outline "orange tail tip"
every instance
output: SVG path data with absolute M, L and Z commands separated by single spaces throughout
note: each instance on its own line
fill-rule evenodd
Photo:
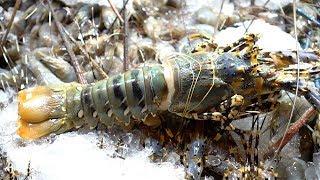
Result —
M 18 99 L 19 103 L 18 107 L 18 111 L 21 118 L 21 120 L 31 123 L 35 123 L 44 121 L 48 119 L 50 114 L 50 109 L 51 107 L 46 105 L 50 104 L 50 98 L 52 94 L 52 93 L 49 88 L 43 87 L 44 86 L 40 86 L 38 87 L 24 90 L 19 92 Z
M 58 120 L 54 121 L 47 121 L 40 123 L 35 124 L 31 124 L 27 123 L 22 120 L 19 120 L 18 123 L 18 127 L 19 125 L 17 132 L 19 136 L 25 139 L 29 139 L 30 140 L 39 138 L 50 134 L 50 133 L 58 131 L 62 126 L 63 124 L 64 123 Z
M 19 103 L 18 107 L 18 111 L 20 118 L 18 122 L 19 129 L 18 127 L 17 133 L 23 138 L 28 139 L 34 139 L 54 133 L 58 134 L 66 131 L 72 128 L 72 122 L 69 122 L 66 118 L 65 98 L 66 94 L 65 85 L 61 85 L 56 88 L 53 88 L 45 86 L 41 86 L 24 90 L 19 92 L 18 99 Z

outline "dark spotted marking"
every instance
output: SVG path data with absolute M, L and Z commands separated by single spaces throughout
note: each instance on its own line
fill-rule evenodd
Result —
M 120 82 L 121 76 L 117 76 L 117 77 L 113 79 L 113 89 L 115 97 L 121 101 L 120 108 L 124 111 L 127 107 L 123 102 L 125 97 L 123 92 L 122 91 Z
M 243 45 L 242 43 L 238 49 L 242 50 L 247 47 L 247 44 L 245 42 Z
M 225 52 L 227 52 L 231 50 L 231 48 L 232 47 L 228 46 L 222 50 Z
M 140 101 L 139 106 L 139 107 L 144 108 L 145 104 L 143 100 L 144 97 L 143 92 L 140 86 L 139 87 L 138 78 L 138 73 L 139 75 L 140 71 L 132 71 L 131 75 L 134 80 L 132 83 L 132 92 L 134 97 Z
M 115 97 L 121 101 L 123 101 L 124 97 L 123 92 L 121 90 L 120 80 L 121 76 L 117 76 L 117 77 L 113 79 L 113 89 Z
M 82 90 L 82 95 L 83 105 L 88 105 L 86 104 L 90 103 L 90 99 L 89 88 L 84 88 L 83 92 Z
M 245 48 L 246 46 L 247 48 L 247 43 L 245 42 L 254 42 L 251 40 L 249 40 L 245 38 L 242 38 L 236 42 L 232 43 L 232 45 L 230 46 L 225 47 L 223 50 L 225 52 L 227 52 L 231 50 L 231 49 L 237 47 L 237 48 L 235 49 L 241 50 Z M 238 48 L 237 46 L 238 46 L 239 46 Z
M 85 116 L 89 116 L 88 115 L 92 116 L 92 115 L 95 110 L 95 108 L 93 106 L 93 100 L 91 94 L 91 92 L 92 88 L 90 87 L 86 88 L 85 87 L 83 91 L 82 92 L 82 107 L 84 111 Z
M 139 99 L 140 101 L 143 97 L 143 93 L 138 83 L 138 77 L 139 71 L 132 71 L 131 75 L 134 80 L 132 83 L 132 92 L 135 98 Z

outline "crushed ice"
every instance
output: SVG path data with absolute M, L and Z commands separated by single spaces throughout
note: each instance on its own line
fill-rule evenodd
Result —
M 184 179 L 184 168 L 168 162 L 158 163 L 152 163 L 149 159 L 150 152 L 146 149 L 135 149 L 131 146 L 131 152 L 125 159 L 118 157 L 113 157 L 116 148 L 113 140 L 107 136 L 103 135 L 104 141 L 103 149 L 99 145 L 101 137 L 97 133 L 81 134 L 73 132 L 63 134 L 33 142 L 28 142 L 22 141 L 15 133 L 17 116 L 17 101 L 11 103 L 1 102 L 7 106 L 0 112 L 0 137 L 1 150 L 5 152 L 14 169 L 18 171 L 21 175 L 18 177 L 23 178 L 27 173 L 28 164 L 30 161 L 31 173 L 31 178 L 39 180 L 44 179 L 48 180 L 79 179 L 101 179 L 110 178 L 127 179 L 131 178 L 148 179 Z M 1 91 L 0 97 L 6 97 L 1 99 L 7 99 L 9 95 Z

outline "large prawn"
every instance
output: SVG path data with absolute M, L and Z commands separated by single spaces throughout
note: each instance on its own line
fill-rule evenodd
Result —
M 256 112 L 268 112 L 275 108 L 277 104 L 278 92 L 282 90 L 293 92 L 298 88 L 300 95 L 307 97 L 313 105 L 319 109 L 320 105 L 320 99 L 318 91 L 314 84 L 315 77 L 319 74 L 319 56 L 313 52 L 306 52 L 300 53 L 301 65 L 297 66 L 297 59 L 292 56 L 292 52 L 278 52 L 260 53 L 260 49 L 255 44 L 259 36 L 250 33 L 228 47 L 220 47 L 215 44 L 212 39 L 204 35 L 195 34 L 188 37 L 192 45 L 173 55 L 162 64 L 145 64 L 139 68 L 90 84 L 67 83 L 49 86 L 41 86 L 19 91 L 19 126 L 18 133 L 22 138 L 33 139 L 54 133 L 58 134 L 87 125 L 91 128 L 96 128 L 98 121 L 112 127 L 113 123 L 127 126 L 137 120 L 147 122 L 149 117 L 165 111 L 171 112 L 186 118 L 198 120 L 211 120 L 221 122 L 221 128 L 234 129 L 230 124 L 232 120 L 241 118 Z M 300 72 L 300 78 L 297 79 L 298 67 Z M 295 87 L 298 81 L 299 87 Z

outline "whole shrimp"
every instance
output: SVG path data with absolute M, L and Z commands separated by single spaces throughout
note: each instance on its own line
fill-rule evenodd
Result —
M 300 95 L 307 97 L 313 105 L 319 109 L 320 105 L 320 96 L 314 85 L 314 79 L 319 73 L 319 57 L 311 52 L 312 56 L 307 52 L 300 57 L 301 63 L 299 68 L 297 59 L 285 52 L 278 52 L 260 53 L 260 49 L 255 44 L 259 36 L 255 34 L 248 34 L 228 47 L 220 47 L 209 37 L 199 34 L 194 34 L 189 36 L 191 47 L 183 49 L 181 53 L 174 53 L 162 64 L 145 64 L 139 68 L 90 84 L 67 83 L 48 86 L 40 86 L 20 91 L 18 96 L 19 102 L 19 125 L 18 134 L 24 139 L 34 139 L 54 133 L 58 134 L 87 125 L 91 128 L 95 128 L 99 122 L 111 127 L 114 123 L 126 126 L 137 121 L 146 122 L 150 116 L 167 111 L 189 119 L 219 121 L 223 129 L 232 130 L 231 121 L 250 115 L 255 112 L 269 112 L 277 106 L 278 91 L 283 90 L 294 92 L 297 87 Z M 297 80 L 298 68 L 300 72 L 300 78 Z

